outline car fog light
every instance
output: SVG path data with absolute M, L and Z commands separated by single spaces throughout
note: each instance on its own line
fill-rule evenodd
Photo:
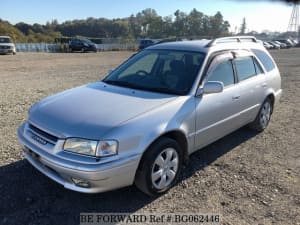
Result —
M 84 188 L 88 188 L 90 186 L 89 182 L 88 182 L 84 180 L 75 178 L 71 178 L 72 182 L 77 186 L 84 187 Z

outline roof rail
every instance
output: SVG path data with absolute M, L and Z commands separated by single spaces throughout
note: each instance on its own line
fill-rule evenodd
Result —
M 241 42 L 245 41 L 258 43 L 256 42 L 258 42 L 256 38 L 253 36 L 234 36 L 230 37 L 227 37 L 217 38 L 213 40 L 205 46 L 208 47 L 209 47 L 217 45 L 219 43 L 237 42 Z

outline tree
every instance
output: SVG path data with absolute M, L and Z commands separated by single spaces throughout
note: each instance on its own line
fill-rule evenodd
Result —
M 13 40 L 15 42 L 24 42 L 26 41 L 26 37 L 25 36 L 20 30 L 16 28 L 8 22 L 0 19 L 0 35 L 5 35 L 10 36 Z
M 214 38 L 226 35 L 228 35 L 229 29 L 230 26 L 228 21 L 224 21 L 222 14 L 219 12 L 217 12 L 214 16 L 210 17 L 210 28 L 211 28 L 210 32 L 210 36 L 214 37 Z
M 161 37 L 161 33 L 163 25 L 163 21 L 161 16 L 159 16 L 155 10 L 150 8 L 148 8 L 144 10 L 139 14 L 137 15 L 140 17 L 142 33 L 140 34 L 145 37 L 156 38 L 157 38 Z
M 178 37 L 183 37 L 187 35 L 187 29 L 188 31 L 187 22 L 187 17 L 186 13 L 182 12 L 179 10 L 178 10 L 174 13 L 175 17 L 175 20 L 173 24 L 174 29 L 174 35 Z
M 130 37 L 134 38 L 135 39 L 139 37 L 141 33 L 141 26 L 142 26 L 140 21 L 137 17 L 132 14 L 129 18 L 128 20 L 129 24 L 129 33 Z
M 174 31 L 173 30 L 173 20 L 172 16 L 167 16 L 163 18 L 163 21 L 161 29 L 161 38 L 167 38 L 173 35 Z
M 240 34 L 245 34 L 246 32 L 247 27 L 246 23 L 246 19 L 244 16 L 242 23 L 240 27 Z
M 44 25 L 36 23 L 32 25 L 20 22 L 14 26 L 6 22 L 6 28 L 1 28 L 3 34 L 8 34 L 18 41 L 39 42 L 54 42 L 55 38 L 58 38 L 62 36 L 71 37 L 80 36 L 94 38 L 113 38 L 134 40 L 140 38 L 172 38 L 176 37 L 189 38 L 203 38 L 216 37 L 224 35 L 228 35 L 228 30 L 230 26 L 228 22 L 224 20 L 222 15 L 219 11 L 213 16 L 208 16 L 194 8 L 189 14 L 178 10 L 173 15 L 162 17 L 153 9 L 149 8 L 125 18 L 111 19 L 90 17 L 86 19 L 67 21 L 60 23 L 56 20 L 49 21 Z
M 28 24 L 21 22 L 19 24 L 18 22 L 15 26 L 16 28 L 20 30 L 23 34 L 27 35 L 29 34 L 29 30 L 30 30 L 32 26 Z
M 191 36 L 196 36 L 201 35 L 201 33 L 203 30 L 203 18 L 204 14 L 203 13 L 198 11 L 194 8 L 187 17 L 187 27 L 188 35 Z

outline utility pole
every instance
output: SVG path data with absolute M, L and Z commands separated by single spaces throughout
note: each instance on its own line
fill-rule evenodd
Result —
M 300 41 L 300 34 L 299 17 L 299 6 L 296 2 L 293 7 L 292 13 L 290 19 L 288 27 L 287 32 L 295 32 L 296 35 L 298 35 L 298 41 Z

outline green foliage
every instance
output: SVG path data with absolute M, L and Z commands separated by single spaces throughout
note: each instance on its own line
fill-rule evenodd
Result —
M 10 24 L 6 21 L 4 21 L 0 19 L 0 36 L 10 36 L 13 40 L 15 42 L 24 42 L 25 40 L 25 35 L 19 30 Z
M 27 24 L 22 22 L 17 24 L 14 26 L 8 22 L 0 20 L 0 35 L 6 35 L 11 37 L 15 41 L 13 42 L 24 43 L 39 43 L 43 42 L 46 43 L 52 43 L 56 37 L 60 37 L 61 33 L 55 30 L 52 23 L 47 24 L 46 26 L 38 24 L 37 23 L 32 25 Z
M 36 23 L 32 25 L 21 22 L 13 26 L 7 22 L 0 21 L 0 34 L 12 36 L 16 42 L 54 42 L 55 38 L 63 36 L 70 37 L 80 36 L 94 38 L 112 38 L 126 40 L 126 42 L 140 38 L 161 38 L 180 37 L 184 38 L 199 37 L 216 37 L 224 35 L 228 35 L 228 30 L 230 26 L 228 22 L 224 20 L 222 15 L 219 11 L 213 16 L 208 16 L 194 9 L 188 14 L 179 10 L 172 15 L 165 17 L 160 17 L 154 9 L 148 8 L 126 18 L 119 19 L 92 18 L 92 17 L 82 20 L 77 20 L 67 21 L 60 24 L 56 19 L 43 25 Z

